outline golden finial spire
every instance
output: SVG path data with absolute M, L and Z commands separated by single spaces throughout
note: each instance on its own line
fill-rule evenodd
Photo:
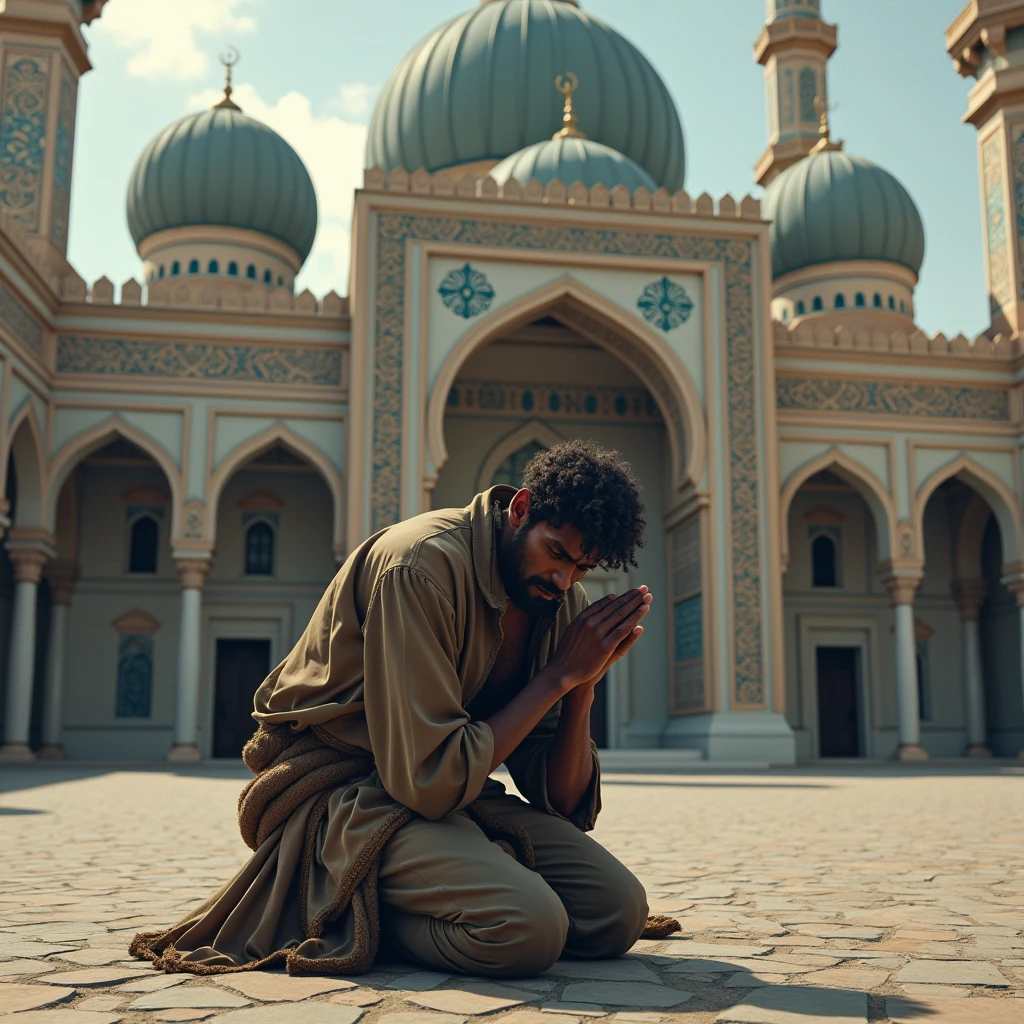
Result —
M 820 116 L 819 133 L 820 139 L 811 150 L 811 154 L 828 151 L 840 151 L 842 147 L 842 141 L 832 141 L 829 117 L 830 111 L 836 109 L 838 105 L 831 105 L 819 97 L 815 97 L 814 105 Z
M 577 128 L 578 119 L 575 115 L 573 104 L 573 95 L 579 84 L 578 76 L 571 72 L 567 72 L 565 76 L 559 75 L 555 81 L 556 89 L 566 98 L 563 110 L 563 128 L 553 136 L 554 139 L 574 137 L 579 138 L 586 138 L 585 134 Z
M 225 96 L 213 109 L 225 109 L 242 110 L 231 98 L 233 90 L 232 85 L 233 69 L 238 63 L 240 59 L 240 52 L 233 46 L 229 46 L 228 51 L 220 56 L 220 61 L 226 70 Z

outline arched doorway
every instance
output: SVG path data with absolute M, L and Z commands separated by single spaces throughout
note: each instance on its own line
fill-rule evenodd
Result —
M 32 758 L 32 748 L 39 745 L 39 722 L 36 696 L 42 684 L 40 667 L 49 615 L 49 593 L 41 570 L 50 551 L 47 534 L 42 525 L 42 508 L 44 477 L 43 446 L 34 411 L 30 405 L 15 425 L 7 455 L 5 513 L 10 525 L 0 561 L 0 619 L 3 629 L 2 649 L 3 695 L 2 725 L 3 745 L 0 749 L 0 760 L 22 760 Z
M 1000 527 L 994 515 L 989 515 L 981 537 L 980 568 L 984 585 L 983 600 L 979 612 L 980 673 L 983 693 L 982 713 L 987 747 L 996 757 L 1016 757 L 1024 747 L 1024 703 L 1020 687 L 1021 646 L 1020 617 L 1015 597 L 1002 582 L 1005 561 Z
M 172 553 L 174 488 L 163 464 L 141 437 L 127 438 L 114 427 L 61 458 L 53 483 L 57 495 L 51 496 L 55 556 L 45 567 L 52 603 L 42 714 L 44 751 L 49 755 L 102 760 L 147 760 L 164 756 L 174 724 L 179 604 L 178 576 Z
M 825 468 L 815 468 L 785 497 L 789 498 L 785 545 L 789 558 L 783 581 L 787 668 L 786 716 L 796 736 L 798 759 L 874 757 L 883 754 L 886 740 L 879 734 L 896 715 L 888 664 L 892 662 L 891 613 L 889 594 L 876 575 L 880 540 L 888 531 L 881 498 L 875 488 L 846 464 L 829 462 Z
M 265 442 L 261 449 L 228 460 L 226 473 L 220 474 L 215 495 L 215 557 L 207 578 L 204 596 L 203 686 L 200 697 L 206 736 L 201 745 L 211 757 L 237 758 L 255 728 L 251 716 L 254 692 L 273 666 L 282 660 L 305 627 L 335 572 L 335 497 L 320 470 L 292 446 L 277 438 Z
M 1024 740 L 1024 710 L 1021 696 L 1017 606 L 1014 597 L 1003 584 L 1004 542 L 1000 522 L 989 500 L 978 491 L 968 474 L 956 474 L 943 480 L 929 492 L 920 518 L 926 568 L 915 602 L 916 621 L 926 627 L 919 631 L 919 686 L 923 741 L 932 756 L 1016 756 Z
M 444 417 L 444 438 L 448 453 L 432 495 L 433 508 L 465 506 L 477 491 L 498 482 L 519 486 L 526 461 L 537 451 L 563 439 L 584 438 L 622 453 L 642 485 L 648 520 L 648 544 L 638 555 L 639 569 L 616 574 L 593 573 L 585 584 L 592 599 L 644 583 L 659 597 L 645 623 L 645 639 L 603 681 L 592 718 L 592 733 L 599 746 L 658 746 L 674 696 L 668 624 L 676 603 L 670 597 L 669 543 L 663 522 L 674 477 L 668 435 L 661 409 L 642 378 L 626 361 L 553 312 L 511 329 L 470 353 L 452 381 Z M 694 683 L 703 702 L 703 664 L 699 665 Z M 699 640 L 694 651 L 680 649 L 680 655 L 697 654 L 688 664 L 699 662 Z M 696 553 L 698 593 L 701 579 L 699 545 Z

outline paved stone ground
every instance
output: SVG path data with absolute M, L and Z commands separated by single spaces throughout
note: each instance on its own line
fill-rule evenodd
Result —
M 590 1024 L 588 1017 L 623 1024 L 865 1024 L 1022 1024 L 1024 1016 L 1024 768 L 992 765 L 807 769 L 754 773 L 608 776 L 598 837 L 638 873 L 648 888 L 653 911 L 676 914 L 685 928 L 682 937 L 640 943 L 626 959 L 599 963 L 564 962 L 541 978 L 492 986 L 387 963 L 361 979 L 292 979 L 273 973 L 204 979 L 162 974 L 125 957 L 132 933 L 167 925 L 222 883 L 247 855 L 234 823 L 235 803 L 245 770 L 231 766 L 156 772 L 34 766 L 0 768 L 0 1014 L 16 1024 L 103 1024 L 210 1019 L 218 1024 L 355 1024 L 456 1024 L 476 1020 L 508 1024 Z

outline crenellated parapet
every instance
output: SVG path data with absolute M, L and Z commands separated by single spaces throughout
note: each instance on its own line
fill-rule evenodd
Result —
M 285 286 L 272 291 L 227 285 L 220 282 L 215 286 L 201 280 L 191 283 L 186 280 L 152 283 L 146 290 L 135 278 L 122 283 L 119 303 L 115 302 L 115 285 L 108 277 L 101 277 L 90 286 L 76 274 L 66 278 L 60 291 L 61 300 L 65 303 L 85 303 L 93 306 L 116 305 L 131 307 L 202 310 L 270 315 L 296 315 L 343 319 L 349 316 L 349 300 L 331 291 L 320 300 L 308 289 L 295 296 Z
M 671 195 L 664 187 L 653 192 L 642 186 L 633 192 L 621 185 L 611 189 L 599 184 L 589 189 L 581 182 L 567 184 L 557 179 L 545 185 L 533 178 L 524 187 L 512 178 L 501 186 L 490 176 L 481 177 L 470 174 L 455 176 L 443 171 L 432 174 L 422 169 L 411 173 L 399 167 L 386 174 L 380 167 L 365 170 L 363 190 L 369 192 L 387 192 L 460 199 L 535 205 L 581 207 L 604 210 L 608 209 L 696 217 L 737 218 L 756 221 L 761 219 L 761 201 L 748 195 L 738 202 L 728 193 L 717 202 L 706 192 L 694 199 L 684 190 Z
M 961 333 L 951 338 L 940 332 L 930 337 L 921 331 L 906 332 L 898 329 L 815 326 L 807 323 L 791 325 L 778 321 L 772 321 L 775 348 L 818 349 L 870 352 L 929 357 L 940 355 L 992 361 L 1009 361 L 1024 355 L 1024 340 L 997 335 L 993 339 L 984 333 L 970 340 Z

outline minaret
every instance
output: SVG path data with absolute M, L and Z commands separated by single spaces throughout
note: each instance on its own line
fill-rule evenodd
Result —
M 807 155 L 818 141 L 819 115 L 815 105 L 816 98 L 827 103 L 827 62 L 837 48 L 837 27 L 821 19 L 820 0 L 767 0 L 767 20 L 754 47 L 756 60 L 764 66 L 767 106 L 768 147 L 755 166 L 756 181 L 765 187 L 782 171 Z
M 68 239 L 72 163 L 79 77 L 91 68 L 80 25 L 99 16 L 103 5 L 93 0 L 8 0 L 0 5 L 0 206 L 10 211 L 17 223 L 45 258 L 57 268 L 65 264 Z
M 959 75 L 976 79 L 968 94 L 968 108 L 963 120 L 977 129 L 981 194 L 992 334 L 1016 336 L 1024 332 L 1024 238 L 1020 226 L 1024 212 L 1024 106 L 1024 14 L 1024 2 L 1013 3 L 1006 0 L 972 0 L 946 30 L 946 48 Z

